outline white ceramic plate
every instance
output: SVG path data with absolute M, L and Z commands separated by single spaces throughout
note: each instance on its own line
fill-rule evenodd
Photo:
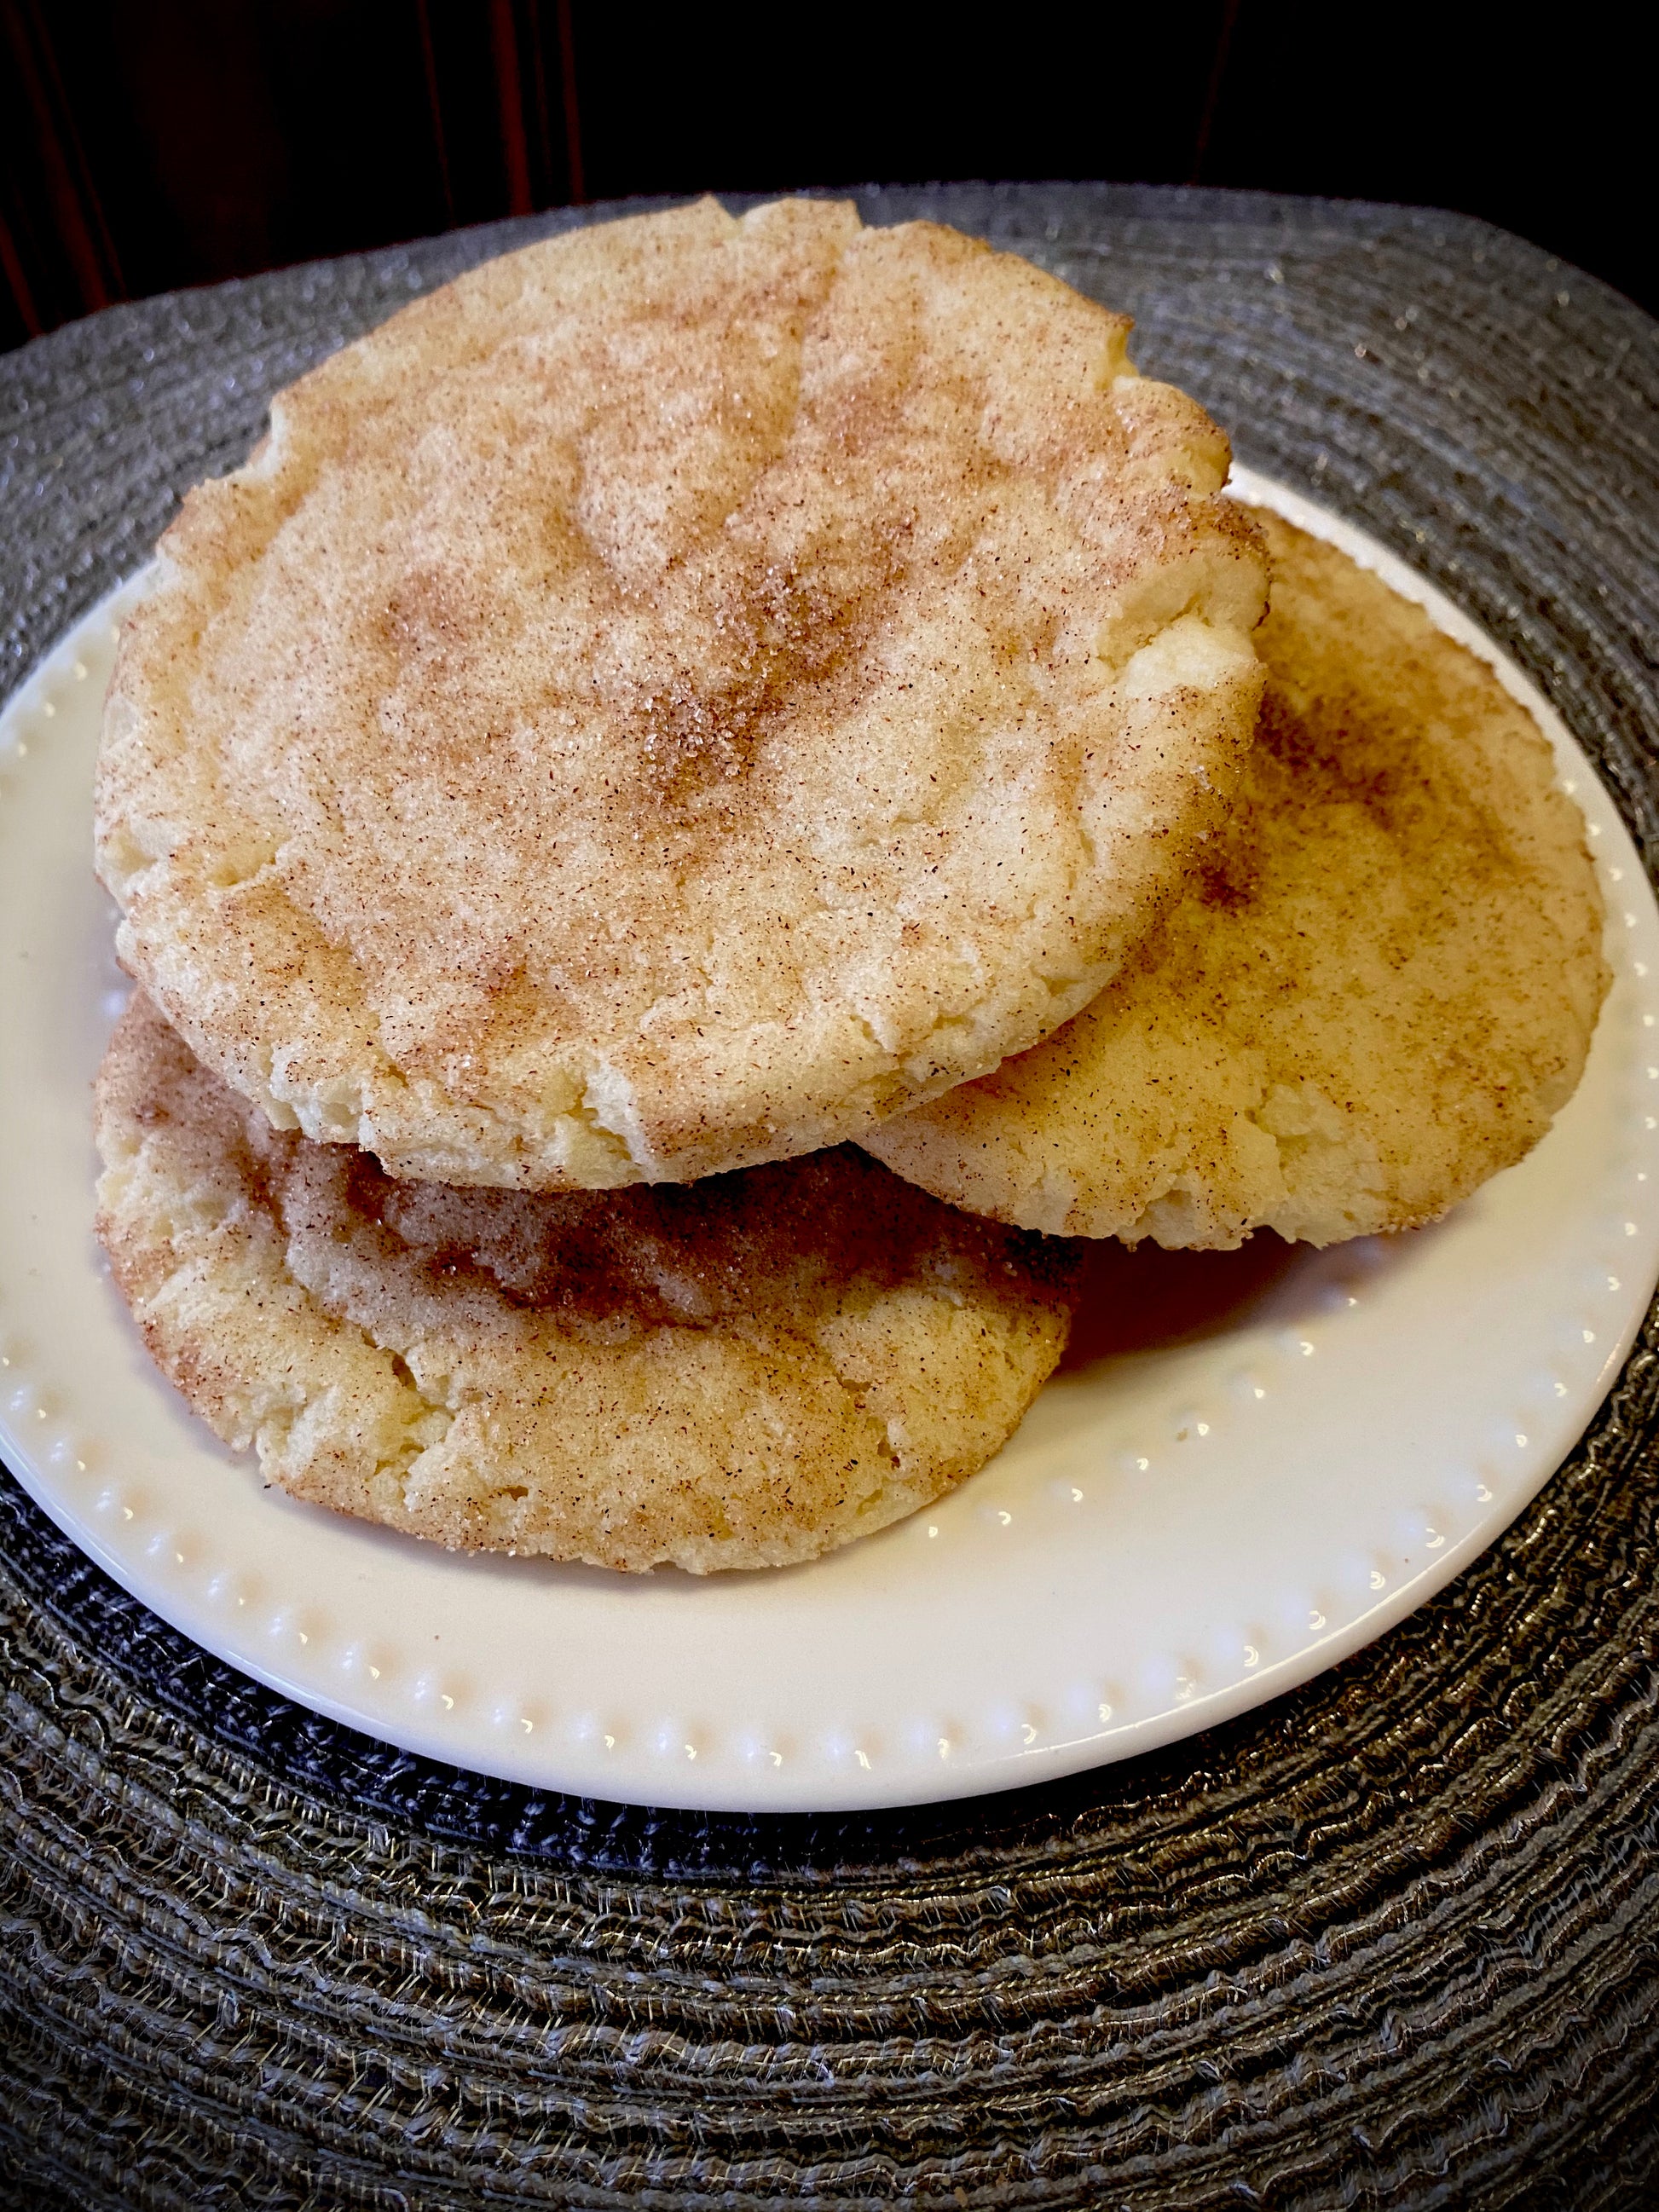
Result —
M 94 1244 L 89 1085 L 125 987 L 112 960 L 110 912 L 89 872 L 89 789 L 100 704 L 125 588 L 76 627 L 0 716 L 0 1446 L 50 1515 L 129 1590 L 204 1646 L 302 1704 L 416 1752 L 512 1779 L 611 1799 L 752 1810 L 868 1808 L 1003 1790 L 1150 1749 L 1258 1705 L 1357 1649 L 1442 1587 L 1510 1522 L 1570 1450 L 1623 1362 L 1659 1268 L 1659 916 L 1635 851 L 1595 775 L 1540 696 L 1451 605 L 1352 528 L 1240 471 L 1240 489 L 1352 551 L 1489 659 L 1553 738 L 1565 782 L 1587 811 L 1607 896 L 1614 981 L 1581 1090 L 1535 1153 L 1431 1231 L 1303 1256 L 1265 1280 L 1267 1241 L 1237 1255 L 1141 1255 L 1113 1263 L 1143 1340 L 1160 1309 L 1192 1326 L 1060 1376 L 995 1463 L 932 1511 L 807 1568 L 701 1581 L 669 1570 L 637 1580 L 514 1559 L 465 1559 L 292 1503 L 216 1443 L 151 1369 Z

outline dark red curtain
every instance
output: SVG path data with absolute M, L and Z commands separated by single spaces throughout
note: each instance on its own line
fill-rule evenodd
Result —
M 1362 12 L 1301 0 L 1103 0 L 1085 10 L 893 6 L 865 13 L 773 6 L 635 7 L 615 0 L 0 0 L 0 346 L 112 301 L 590 197 L 989 175 L 1196 181 L 1450 205 L 1504 223 L 1658 307 L 1647 164 L 1654 21 L 1589 6 L 1537 34 L 1512 9 L 1414 0 Z

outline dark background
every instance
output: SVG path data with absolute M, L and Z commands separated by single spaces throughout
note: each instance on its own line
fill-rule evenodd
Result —
M 1196 182 L 1437 204 L 1482 216 L 1598 274 L 1656 311 L 1653 10 L 1636 29 L 1600 5 L 1525 17 L 1518 9 L 1402 0 L 1363 9 L 1284 0 L 1105 0 L 1085 12 L 1024 6 L 975 16 L 962 7 L 628 6 L 623 0 L 0 0 L 0 349 L 109 302 L 563 203 L 630 194 L 989 177 Z

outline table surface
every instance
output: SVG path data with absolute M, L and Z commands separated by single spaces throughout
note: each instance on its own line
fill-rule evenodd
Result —
M 1659 1365 L 1655 1316 L 1580 1449 L 1505 1539 L 1429 1607 L 1304 1691 L 1167 1753 L 1020 1795 L 854 1819 L 660 1814 L 554 1797 L 421 1762 L 290 1706 L 205 1656 L 83 1561 L 8 1479 L 0 1484 L 0 2192 L 35 2207 L 861 2206 L 1638 2206 L 1659 2170 Z M 1659 823 L 1650 611 L 1659 563 L 1659 331 L 1628 301 L 1528 246 L 1468 220 L 1419 211 L 1139 187 L 1019 185 L 867 193 L 869 220 L 930 214 L 1022 252 L 1138 319 L 1137 361 L 1194 391 L 1232 433 L 1240 458 L 1351 517 L 1398 551 L 1510 647 L 1596 758 L 1651 866 Z M 604 210 L 542 217 L 109 311 L 0 359 L 0 690 L 150 547 L 189 483 L 243 458 L 272 390 L 409 298 L 480 258 Z

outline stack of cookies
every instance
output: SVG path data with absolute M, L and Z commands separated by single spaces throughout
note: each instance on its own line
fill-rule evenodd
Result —
M 1229 1246 L 1263 1225 L 1316 1243 L 1429 1220 L 1534 1144 L 1578 1079 L 1604 987 L 1598 892 L 1545 741 L 1486 671 L 1342 556 L 1221 495 L 1229 449 L 1201 409 L 1129 367 L 1127 324 L 1020 261 L 928 224 L 866 231 L 849 207 L 802 200 L 731 218 L 714 204 L 582 231 L 491 263 L 410 307 L 283 393 L 247 466 L 190 495 L 121 643 L 100 757 L 97 856 L 137 990 L 100 1078 L 100 1234 L 157 1363 L 218 1433 L 294 1493 L 450 1544 L 696 1571 L 803 1560 L 906 1515 L 981 1467 L 1010 1434 L 1064 1349 L 1082 1237 Z

